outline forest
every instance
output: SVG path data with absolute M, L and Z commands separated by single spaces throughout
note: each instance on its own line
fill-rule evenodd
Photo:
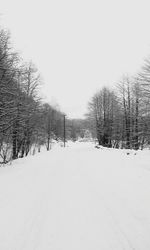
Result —
M 40 93 L 43 82 L 42 78 L 33 62 L 24 62 L 20 55 L 12 48 L 10 35 L 7 30 L 1 29 L 0 32 L 0 156 L 2 163 L 6 163 L 19 157 L 27 156 L 32 149 L 33 155 L 36 147 L 40 153 L 40 148 L 44 145 L 50 151 L 52 140 L 60 141 L 67 140 L 71 140 L 75 141 L 81 139 L 87 138 L 98 142 L 99 145 L 109 147 L 133 149 L 142 149 L 150 144 L 150 130 L 149 126 L 150 122 L 150 60 L 146 59 L 140 73 L 133 77 L 123 76 L 120 82 L 116 84 L 114 88 L 104 87 L 97 92 L 89 102 L 88 109 L 84 119 L 72 119 L 66 118 L 65 129 L 64 126 L 64 118 L 66 115 L 60 109 L 45 102 Z
M 142 149 L 150 144 L 150 78 L 150 59 L 145 59 L 143 67 L 141 68 L 141 72 L 137 73 L 135 77 L 123 76 L 119 83 L 112 89 L 104 87 L 94 95 L 92 99 L 89 103 L 88 108 L 87 119 L 92 132 L 93 132 L 93 136 L 97 138 L 99 144 L 103 146 L 110 147 L 132 149 L 139 150 L 137 149 Z
M 62 138 L 62 125 L 63 113 L 57 108 L 53 107 L 47 103 L 44 102 L 40 95 L 40 89 L 42 85 L 42 79 L 35 65 L 31 62 L 23 62 L 22 58 L 14 50 L 11 45 L 10 36 L 8 31 L 1 29 L 0 32 L 0 155 L 3 162 L 6 163 L 12 159 L 27 156 L 33 144 L 40 152 L 40 147 L 45 144 L 48 151 L 50 148 L 50 144 L 51 136 L 55 137 L 55 139 Z

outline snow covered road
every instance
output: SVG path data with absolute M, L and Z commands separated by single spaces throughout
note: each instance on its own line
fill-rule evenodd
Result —
M 0 250 L 108 250 L 150 250 L 150 169 L 149 165 L 150 159 L 150 152 L 140 152 L 136 155 L 133 154 L 127 155 L 125 151 L 104 149 L 102 150 L 95 149 L 92 144 L 84 143 L 77 143 L 65 149 L 61 148 L 16 161 L 12 166 L 0 169 Z

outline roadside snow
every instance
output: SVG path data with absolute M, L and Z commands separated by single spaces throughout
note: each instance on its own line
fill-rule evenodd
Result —
M 0 168 L 0 250 L 76 250 L 150 250 L 150 244 L 150 155 L 150 151 L 129 152 L 125 150 L 105 149 L 96 149 L 92 143 L 72 143 L 68 148 L 54 148 L 51 152 L 46 152 L 15 161 L 9 166 Z

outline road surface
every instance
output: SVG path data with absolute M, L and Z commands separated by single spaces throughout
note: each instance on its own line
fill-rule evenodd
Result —
M 61 148 L 16 161 L 10 166 L 0 169 L 0 250 L 150 250 L 150 172 L 146 164 L 142 167 L 141 153 L 136 155 L 132 154 L 128 155 L 123 151 L 118 150 L 98 149 L 94 148 L 93 144 L 83 143 L 78 143 L 65 149 Z

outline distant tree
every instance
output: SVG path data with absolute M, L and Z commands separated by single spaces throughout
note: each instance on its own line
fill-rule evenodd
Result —
M 87 117 L 90 122 L 89 125 L 93 120 L 94 127 L 96 134 L 97 139 L 99 144 L 105 146 L 111 147 L 115 140 L 117 141 L 118 139 L 117 135 L 118 131 L 118 129 L 116 125 L 117 112 L 119 112 L 119 106 L 116 95 L 115 95 L 114 91 L 110 90 L 107 88 L 103 88 L 98 92 L 94 95 L 90 103 L 89 104 L 89 111 L 87 115 Z

